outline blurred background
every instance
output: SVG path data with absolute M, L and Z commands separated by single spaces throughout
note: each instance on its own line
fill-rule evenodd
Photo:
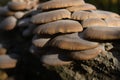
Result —
M 110 11 L 115 12 L 120 14 L 120 0 L 84 0 L 88 3 L 94 4 L 98 9 L 100 9 Z M 9 0 L 0 0 L 0 6 L 6 5 L 5 4 L 9 1 L 11 0 Z

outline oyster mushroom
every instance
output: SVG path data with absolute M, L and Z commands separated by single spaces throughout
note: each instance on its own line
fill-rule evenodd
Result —
M 120 27 L 101 27 L 103 28 L 99 27 L 89 27 L 84 31 L 83 32 L 83 37 L 87 39 L 100 40 L 111 40 L 120 39 L 120 33 L 119 35 L 120 31 Z
M 91 49 L 80 51 L 74 51 L 70 52 L 69 56 L 73 59 L 76 60 L 89 60 L 94 58 L 98 56 L 98 53 L 99 55 L 102 51 L 102 50 L 98 45 L 98 47 Z
M 16 11 L 25 10 L 27 6 L 25 2 L 9 2 L 8 4 L 8 8 L 11 10 Z
M 63 8 L 73 6 L 77 6 L 85 4 L 84 1 L 85 0 L 53 0 L 49 1 L 42 3 L 38 6 L 38 9 L 47 10 L 45 9 L 50 9 Z
M 54 38 L 48 42 L 48 46 L 56 47 L 61 49 L 70 50 L 84 50 L 94 48 L 98 46 L 99 44 L 97 42 L 93 42 L 82 39 L 78 34 L 79 33 L 74 33 L 70 34 L 67 34 L 58 36 Z
M 64 50 L 63 52 L 58 50 L 51 50 L 46 53 L 48 54 L 45 54 L 40 57 L 40 61 L 44 64 L 52 66 L 59 66 L 64 65 L 68 65 L 72 62 L 70 58 L 66 55 L 68 54 L 65 54 Z M 52 53 L 52 54 L 51 55 L 51 53 Z
M 84 10 L 96 10 L 96 7 L 94 5 L 87 3 L 82 5 L 76 6 L 74 6 L 66 8 L 68 10 L 71 12 L 79 11 Z
M 36 15 L 32 16 L 31 21 L 33 24 L 37 24 L 46 23 L 57 20 L 65 18 L 70 18 L 71 16 L 71 14 L 68 10 L 64 9 L 58 9 L 60 10 L 56 10 L 47 12 L 40 13 Z
M 56 21 L 49 23 L 44 24 L 39 26 L 40 27 L 35 28 L 34 33 L 39 34 L 50 34 L 51 35 L 59 33 L 68 33 L 77 32 L 81 32 L 83 29 L 80 23 L 76 21 L 70 20 L 59 20 L 57 21 Z
M 97 18 L 89 18 L 91 19 L 87 19 L 82 22 L 83 28 L 89 27 L 93 26 L 91 27 L 96 26 L 100 26 L 104 27 L 107 26 L 106 22 L 104 20 Z
M 1 22 L 0 23 L 0 29 L 7 30 L 11 30 L 15 28 L 17 20 L 15 17 L 11 16 L 6 18 Z
M 17 12 L 13 15 L 18 19 L 20 19 L 26 14 L 23 12 L 19 12 L 21 11 Z
M 2 69 L 15 68 L 16 66 L 17 60 L 13 58 L 9 55 L 0 55 L 0 68 Z

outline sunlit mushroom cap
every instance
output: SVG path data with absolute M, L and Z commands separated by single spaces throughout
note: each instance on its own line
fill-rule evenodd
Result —
M 18 19 L 20 19 L 26 14 L 23 12 L 17 12 L 13 15 Z
M 41 25 L 34 30 L 34 33 L 39 34 L 48 34 L 52 35 L 58 33 L 66 33 L 77 32 L 81 32 L 83 29 L 80 23 L 76 21 L 70 20 L 60 20 L 56 21 L 53 22 L 49 23 L 48 23 Z
M 97 18 L 89 18 L 91 19 L 87 19 L 82 22 L 83 28 L 89 27 L 93 26 L 91 27 L 95 26 L 99 26 L 103 27 L 107 26 L 106 22 L 104 20 Z
M 113 12 L 101 10 L 92 10 L 93 13 L 97 13 L 98 17 L 101 18 L 106 19 L 104 18 L 115 17 L 120 17 L 119 14 Z
M 96 10 L 96 7 L 94 5 L 87 3 L 82 5 L 76 6 L 74 6 L 66 8 L 68 10 L 71 12 L 73 12 L 83 10 Z
M 87 39 L 100 40 L 111 40 L 120 39 L 120 33 L 119 35 L 120 31 L 120 27 L 101 27 L 103 28 L 99 27 L 88 27 L 83 33 L 83 37 Z
M 50 41 L 49 41 L 48 45 L 54 47 L 61 48 L 59 49 L 72 50 L 84 50 L 94 48 L 98 46 L 99 44 L 95 42 L 88 41 L 81 38 L 78 34 L 79 33 L 74 33 L 70 34 L 67 34 L 58 36 L 54 38 Z
M 106 21 L 104 22 L 106 22 L 108 27 L 120 27 L 120 18 L 108 18 L 104 20 Z
M 43 3 L 39 5 L 38 9 L 47 10 L 45 9 L 50 9 L 63 8 L 72 6 L 76 6 L 85 4 L 84 1 L 85 0 L 50 0 L 52 1 L 48 1 Z
M 98 56 L 99 52 L 100 54 L 102 50 L 100 47 L 95 47 L 97 48 L 91 49 L 80 51 L 74 51 L 69 53 L 71 54 L 69 54 L 72 59 L 77 60 L 89 60 L 94 58 Z
M 0 29 L 7 30 L 11 30 L 15 28 L 17 20 L 15 17 L 11 16 L 6 18 L 0 23 Z
M 72 62 L 70 58 L 68 57 L 67 53 L 64 53 L 66 52 L 59 50 L 61 51 L 57 50 L 53 50 L 55 49 L 51 50 L 48 50 L 47 54 L 41 56 L 41 59 L 40 59 L 42 63 L 47 65 L 54 66 L 68 65 L 69 64 Z
M 8 8 L 11 10 L 15 10 L 16 11 L 21 10 L 25 10 L 27 6 L 25 2 L 9 2 L 8 4 Z
M 77 11 L 72 14 L 72 19 L 77 20 L 85 20 L 91 18 L 98 18 L 98 17 L 96 13 L 94 13 L 87 11 Z
M 14 68 L 16 67 L 17 60 L 13 58 L 8 55 L 0 55 L 0 67 L 1 69 Z
M 40 36 L 36 36 L 38 35 L 34 36 L 33 41 L 32 39 L 32 44 L 37 47 L 41 47 L 40 48 L 44 47 L 49 40 L 51 39 L 49 38 L 45 38 L 44 36 L 44 38 Z
M 68 10 L 64 9 L 58 9 L 60 10 L 56 10 L 47 12 L 40 13 L 36 15 L 32 16 L 31 21 L 33 22 L 31 23 L 38 24 L 45 23 L 57 20 L 65 18 L 70 18 L 71 16 L 71 14 Z

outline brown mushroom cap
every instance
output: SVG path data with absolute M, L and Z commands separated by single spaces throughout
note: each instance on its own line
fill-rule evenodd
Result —
M 0 29 L 9 30 L 11 30 L 15 28 L 17 20 L 15 17 L 11 16 L 9 17 L 8 17 L 1 22 L 0 25 Z
M 0 68 L 3 69 L 12 68 L 16 67 L 17 60 L 12 58 L 8 55 L 0 55 Z
M 17 12 L 13 15 L 18 19 L 20 19 L 26 14 L 23 12 Z
M 50 41 L 48 42 L 48 46 L 56 47 L 61 49 L 70 50 L 84 50 L 94 48 L 98 46 L 99 44 L 95 42 L 88 41 L 81 38 L 78 34 L 79 33 L 73 33 L 71 34 L 61 35 L 54 38 Z
M 39 5 L 38 9 L 47 10 L 45 9 L 50 9 L 63 8 L 72 6 L 76 6 L 85 4 L 84 1 L 85 0 L 50 0 L 52 1 L 48 1 L 43 3 Z
M 16 11 L 21 10 L 25 10 L 27 6 L 25 2 L 9 2 L 8 4 L 8 8 L 11 10 L 15 10 Z
M 37 47 L 40 47 L 41 48 L 45 46 L 46 44 L 50 39 L 51 38 L 45 38 L 44 36 L 44 38 L 36 35 L 36 36 L 33 37 L 32 44 Z
M 82 5 L 76 6 L 74 6 L 66 8 L 68 10 L 71 12 L 73 12 L 83 10 L 96 10 L 96 7 L 94 5 L 87 3 Z
M 71 17 L 71 13 L 67 10 L 65 9 L 58 9 L 60 10 L 56 10 L 47 12 L 40 13 L 36 15 L 32 16 L 31 21 L 33 22 L 31 23 L 38 24 L 45 23 L 57 20 L 64 18 L 70 18 Z
M 101 53 L 102 49 L 99 47 L 97 47 L 93 49 L 90 49 L 82 51 L 76 51 L 70 52 L 70 57 L 75 60 L 89 60 L 94 58 L 97 57 L 98 54 Z
M 91 18 L 98 18 L 97 14 L 95 13 L 90 12 L 86 11 L 77 11 L 72 14 L 72 19 L 79 20 L 85 20 Z
M 0 48 L 0 55 L 2 55 L 6 54 L 7 50 L 6 48 Z
M 69 64 L 72 62 L 70 58 L 69 58 L 67 53 L 65 51 L 57 49 L 51 49 L 49 50 L 48 50 L 46 54 L 41 56 L 40 60 L 41 60 L 42 63 L 47 65 L 54 66 L 68 65 Z
M 13 16 L 15 12 L 9 10 L 7 6 L 3 7 L 0 7 L 0 16 Z
M 92 27 L 91 26 L 93 27 L 94 26 L 99 26 L 103 27 L 107 26 L 106 22 L 104 20 L 97 18 L 89 18 L 91 19 L 87 19 L 82 22 L 82 24 L 84 28 L 88 27 Z
M 83 33 L 83 37 L 87 39 L 100 40 L 111 40 L 120 39 L 120 33 L 119 35 L 120 31 L 120 27 L 101 27 L 103 28 L 99 27 L 88 27 Z
M 104 22 L 106 22 L 108 27 L 120 27 L 120 18 L 108 18 L 104 20 L 106 21 Z
M 101 10 L 92 10 L 93 13 L 97 13 L 98 17 L 101 18 L 106 19 L 104 18 L 115 17 L 120 17 L 119 14 L 112 12 Z
M 53 22 L 49 23 L 48 23 L 41 25 L 34 30 L 34 33 L 39 34 L 48 34 L 52 35 L 58 33 L 66 33 L 77 32 L 81 32 L 83 29 L 80 23 L 76 21 L 70 20 L 60 20 L 56 21 Z

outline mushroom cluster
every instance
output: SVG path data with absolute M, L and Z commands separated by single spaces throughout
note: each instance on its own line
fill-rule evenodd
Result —
M 5 31 L 11 31 L 17 28 L 22 34 L 25 38 L 30 37 L 28 36 L 32 37 L 32 44 L 30 47 L 29 51 L 33 54 L 38 56 L 43 64 L 45 64 L 53 66 L 57 66 L 70 64 L 74 60 L 89 60 L 93 59 L 99 55 L 99 54 L 104 52 L 104 45 L 101 45 L 101 41 L 105 41 L 112 40 L 120 39 L 120 33 L 119 35 L 120 29 L 120 15 L 113 12 L 105 11 L 101 10 L 97 10 L 95 6 L 91 4 L 87 3 L 86 4 L 84 0 L 52 0 L 40 3 L 39 4 L 39 0 L 13 0 L 6 5 L 7 6 L 1 7 L 0 8 L 0 30 Z M 15 67 L 18 60 L 19 59 L 13 58 L 16 56 L 14 55 L 10 54 L 6 54 L 8 49 L 4 49 L 2 45 L 0 48 L 0 68 L 13 68 Z
M 41 12 L 36 14 L 31 17 L 31 23 L 37 26 L 33 30 L 34 38 L 33 36 L 32 43 L 33 44 L 30 48 L 30 52 L 38 56 L 43 64 L 45 64 L 53 66 L 57 66 L 69 64 L 74 60 L 90 60 L 96 57 L 101 53 L 104 52 L 104 46 L 100 44 L 100 42 L 98 41 L 105 40 L 111 40 L 120 39 L 120 15 L 112 12 L 100 10 L 97 10 L 95 6 L 91 4 L 83 2 L 85 1 L 83 0 L 52 0 L 44 2 L 40 4 L 39 4 L 37 9 L 38 11 L 40 10 Z
M 18 28 L 23 31 L 20 31 L 24 33 L 25 28 L 27 28 L 30 24 L 30 18 L 33 13 L 34 15 L 34 10 L 36 10 L 39 0 L 13 0 L 9 2 L 8 3 L 8 4 L 2 7 L 0 7 L 0 69 L 2 69 L 15 68 L 18 61 L 18 55 L 13 53 L 11 54 L 6 47 L 3 46 L 6 45 L 11 45 L 5 42 L 8 42 L 3 39 L 1 39 L 5 36 L 4 33 L 9 32 L 17 28 Z

